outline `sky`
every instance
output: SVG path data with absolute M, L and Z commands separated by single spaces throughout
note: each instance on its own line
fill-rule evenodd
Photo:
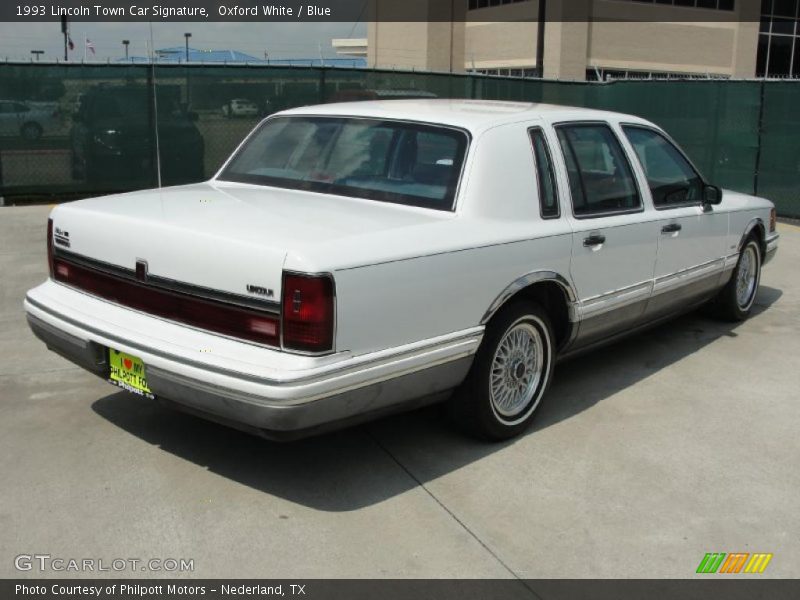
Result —
M 190 47 L 203 50 L 220 49 L 234 49 L 262 59 L 267 51 L 270 58 L 319 58 L 320 48 L 325 58 L 337 56 L 331 45 L 331 38 L 366 37 L 366 25 L 362 23 L 249 23 L 227 22 L 204 23 L 194 22 L 153 22 L 153 38 L 156 49 L 185 45 L 184 32 L 191 32 Z M 150 23 L 115 23 L 72 22 L 70 27 L 75 49 L 70 54 L 70 60 L 83 60 L 84 37 L 88 37 L 95 46 L 95 55 L 88 54 L 88 60 L 107 62 L 124 57 L 123 39 L 130 40 L 130 56 L 146 56 L 150 33 Z M 41 60 L 63 60 L 63 40 L 59 22 L 43 23 L 22 23 L 0 22 L 0 60 L 31 60 L 31 50 L 44 50 Z

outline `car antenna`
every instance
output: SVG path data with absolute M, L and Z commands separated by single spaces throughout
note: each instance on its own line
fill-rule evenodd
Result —
M 158 114 L 157 91 L 156 81 L 155 58 L 154 40 L 153 31 L 153 23 L 149 20 L 150 38 L 150 51 L 151 77 L 153 93 L 154 124 L 156 159 L 157 186 L 159 190 L 162 186 L 161 166 L 160 145 L 158 122 Z

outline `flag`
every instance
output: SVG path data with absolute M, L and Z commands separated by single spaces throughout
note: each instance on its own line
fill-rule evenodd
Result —
M 74 50 L 75 48 L 75 46 L 72 40 L 71 41 L 71 37 L 68 37 L 68 46 L 69 50 Z
M 87 37 L 86 39 L 86 49 L 90 50 L 94 55 L 95 53 L 95 47 L 93 43 Z

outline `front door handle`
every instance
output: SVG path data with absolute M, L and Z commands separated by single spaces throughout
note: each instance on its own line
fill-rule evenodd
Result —
M 583 245 L 586 247 L 590 247 L 600 245 L 606 242 L 606 238 L 603 234 L 593 234 L 583 239 Z
M 672 223 L 662 227 L 661 232 L 663 234 L 673 233 L 681 231 L 682 225 L 678 223 Z

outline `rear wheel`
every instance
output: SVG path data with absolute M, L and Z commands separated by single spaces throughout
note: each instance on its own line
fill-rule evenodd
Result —
M 733 321 L 741 321 L 748 317 L 751 312 L 757 293 L 760 281 L 761 263 L 761 252 L 759 243 L 754 237 L 750 237 L 743 246 L 735 269 L 730 280 L 721 291 L 715 302 L 716 313 L 721 317 Z
M 552 377 L 554 362 L 553 330 L 547 314 L 538 304 L 519 301 L 506 306 L 490 322 L 469 374 L 458 393 L 451 401 L 451 412 L 461 426 L 477 436 L 491 440 L 502 440 L 516 436 L 528 427 Z

